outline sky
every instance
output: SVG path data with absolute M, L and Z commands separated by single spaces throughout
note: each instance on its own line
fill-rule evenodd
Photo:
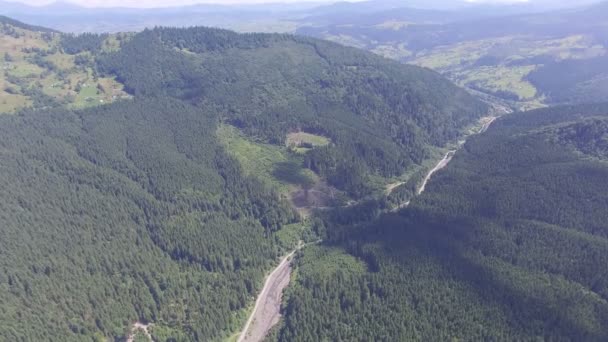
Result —
M 171 7 L 203 3 L 226 4 L 248 4 L 271 3 L 283 3 L 306 2 L 336 2 L 339 0 L 62 0 L 65 2 L 69 2 L 88 7 L 140 7 L 144 8 L 149 7 Z M 25 3 L 31 5 L 43 5 L 55 2 L 55 0 L 9 0 L 9 1 Z M 523 2 L 528 0 L 464 0 L 466 1 L 479 3 L 483 2 L 488 3 Z M 357 0 L 348 0 L 351 1 L 359 1 Z
M 307 2 L 315 2 L 319 3 L 328 2 L 335 2 L 335 0 L 60 0 L 63 2 L 68 2 L 87 7 L 139 7 L 143 8 L 154 7 L 175 7 L 187 5 L 198 4 L 248 4 L 271 3 L 284 3 Z M 25 3 L 29 5 L 44 5 L 55 2 L 57 0 L 9 0 L 7 1 Z

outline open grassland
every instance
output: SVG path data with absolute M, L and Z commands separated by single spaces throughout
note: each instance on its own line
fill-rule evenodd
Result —
M 18 95 L 10 94 L 4 91 L 0 91 L 0 113 L 11 112 L 18 108 L 22 108 L 27 106 L 31 104 L 30 100 L 26 97 L 22 95 Z
M 539 40 L 526 40 L 517 43 L 518 50 L 516 55 L 528 58 L 546 55 L 552 56 L 558 60 L 569 59 L 579 59 L 590 58 L 605 55 L 607 51 L 603 46 L 593 43 L 591 39 L 583 35 L 574 35 L 559 39 Z
M 287 145 L 290 145 L 292 143 L 298 144 L 303 143 L 307 143 L 311 144 L 315 146 L 325 146 L 330 143 L 330 139 L 322 136 L 304 132 L 296 132 L 288 134 L 287 139 Z
M 367 42 L 363 41 L 351 36 L 343 34 L 335 35 L 326 34 L 323 38 L 330 41 L 344 45 L 364 49 L 367 47 Z
M 428 51 L 423 51 L 413 58 L 410 62 L 417 65 L 434 69 L 444 73 L 461 86 L 469 87 L 518 102 L 521 109 L 537 108 L 543 106 L 544 96 L 527 80 L 527 76 L 542 65 L 543 59 L 558 61 L 568 59 L 585 59 L 606 55 L 606 48 L 593 42 L 592 38 L 582 35 L 573 35 L 564 38 L 543 40 L 524 36 L 503 37 L 499 38 L 464 42 L 447 46 L 441 46 Z
M 590 37 L 582 35 L 575 35 L 562 38 L 543 40 L 517 36 L 461 42 L 456 44 L 438 47 L 418 54 L 412 59 L 411 63 L 441 71 L 451 71 L 470 67 L 481 58 L 488 56 L 495 58 L 496 65 L 519 60 L 542 56 L 547 56 L 557 59 L 591 58 L 607 54 L 607 50 L 602 46 L 593 43 Z
M 431 50 L 420 53 L 411 61 L 412 64 L 433 69 L 439 71 L 450 70 L 464 66 L 464 65 L 473 63 L 484 55 L 495 46 L 503 41 L 508 42 L 508 39 L 500 40 L 483 40 L 460 43 L 448 46 L 443 46 L 435 48 Z
M 410 51 L 409 51 L 404 43 L 396 43 L 392 44 L 385 44 L 374 47 L 371 51 L 387 58 L 398 60 L 402 60 L 410 57 L 414 54 Z
M 91 57 L 90 52 L 83 52 L 76 55 L 71 55 L 63 52 L 60 43 L 61 35 L 54 33 L 33 32 L 5 24 L 0 30 L 0 113 L 9 113 L 34 104 L 34 98 L 40 100 L 42 95 L 46 95 L 55 102 L 74 108 L 82 108 L 112 102 L 118 99 L 130 97 L 123 91 L 123 86 L 111 78 L 104 78 L 96 76 L 90 63 Z M 116 48 L 120 45 L 115 36 L 110 36 L 104 44 L 108 51 Z M 76 63 L 77 58 L 90 61 L 85 63 Z
M 477 89 L 486 89 L 492 92 L 498 92 L 503 91 L 513 93 L 521 100 L 531 100 L 535 98 L 537 94 L 536 88 L 526 80 L 526 76 L 536 68 L 535 66 L 517 66 L 513 67 L 499 66 L 496 67 L 488 66 L 475 68 L 461 74 L 459 78 L 459 83 L 463 85 L 473 86 Z
M 392 30 L 397 31 L 411 25 L 415 24 L 410 22 L 405 21 L 393 20 L 389 20 L 380 24 L 376 25 L 377 28 L 384 29 L 388 29 Z

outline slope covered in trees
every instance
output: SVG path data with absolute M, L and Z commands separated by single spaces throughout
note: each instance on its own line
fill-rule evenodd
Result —
M 597 58 L 559 61 L 547 61 L 545 65 L 531 73 L 526 77 L 530 82 L 547 96 L 550 103 L 582 103 L 601 102 L 608 99 L 608 56 L 595 57 Z
M 124 338 L 135 321 L 154 322 L 151 333 L 158 340 L 219 340 L 238 330 L 243 314 L 260 285 L 263 274 L 283 251 L 289 232 L 281 234 L 284 227 L 300 220 L 288 203 L 229 155 L 216 136 L 219 123 L 235 125 L 251 139 L 283 145 L 288 132 L 299 131 L 318 134 L 330 144 L 315 147 L 303 157 L 304 165 L 355 196 L 365 196 L 367 178 L 375 175 L 394 176 L 425 157 L 427 149 L 457 137 L 462 128 L 485 113 L 488 108 L 432 71 L 392 63 L 377 56 L 317 40 L 278 35 L 238 35 L 228 31 L 196 28 L 183 30 L 161 29 L 146 31 L 107 49 L 107 37 L 94 35 L 54 37 L 52 43 L 71 54 L 95 57 L 86 63 L 93 73 L 119 79 L 135 99 L 82 110 L 42 107 L 0 117 L 0 301 L 0 340 L 50 340 L 73 341 Z M 319 233 L 323 227 L 314 223 L 311 229 Z
M 303 131 L 327 136 L 334 144 L 316 149 L 307 156 L 307 166 L 354 196 L 365 196 L 367 177 L 372 174 L 388 177 L 401 174 L 409 166 L 425 158 L 427 146 L 441 146 L 458 136 L 463 127 L 484 114 L 488 108 L 432 71 L 403 65 L 366 53 L 327 42 L 284 35 L 249 34 L 239 35 L 229 31 L 201 28 L 186 29 L 159 29 L 144 31 L 129 42 L 118 53 L 101 57 L 99 61 L 102 71 L 116 75 L 135 96 L 156 96 L 164 94 L 214 109 L 226 121 L 240 128 L 249 135 L 281 145 L 290 131 Z
M 17 117 L 0 117 L 2 173 L 2 222 L 0 290 L 2 304 L 0 337 L 7 340 L 79 340 L 94 336 L 122 337 L 134 320 L 158 322 L 159 328 L 172 327 L 193 339 L 206 340 L 219 337 L 238 326 L 234 311 L 244 308 L 255 291 L 263 273 L 280 252 L 271 234 L 296 218 L 289 206 L 254 180 L 242 176 L 239 165 L 225 154 L 213 138 L 217 116 L 168 98 L 154 101 L 125 103 L 74 113 L 65 110 L 25 113 Z
M 378 215 L 378 206 L 365 205 L 350 212 L 359 216 L 348 222 L 344 216 L 327 215 L 325 224 L 328 237 L 325 245 L 306 250 L 298 261 L 297 281 L 288 292 L 283 325 L 272 337 L 282 341 L 342 340 L 346 341 L 391 340 L 542 340 L 602 341 L 608 338 L 608 197 L 608 161 L 605 156 L 605 135 L 608 104 L 573 107 L 562 107 L 515 114 L 500 120 L 485 134 L 472 138 L 445 169 L 434 176 L 425 193 L 397 214 Z

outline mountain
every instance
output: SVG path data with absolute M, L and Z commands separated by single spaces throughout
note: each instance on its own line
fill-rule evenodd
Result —
M 183 27 L 204 25 L 238 29 L 248 31 L 293 31 L 292 25 L 285 19 L 286 13 L 299 13 L 307 10 L 315 5 L 305 3 L 299 4 L 232 5 L 204 4 L 164 8 L 129 8 L 113 7 L 95 8 L 81 7 L 70 3 L 60 2 L 53 3 L 43 6 L 29 6 L 17 3 L 0 1 L 0 14 L 8 16 L 22 21 L 53 28 L 65 32 L 81 33 L 86 32 L 109 33 L 141 31 L 146 28 L 153 28 L 157 26 L 166 26 Z
M 510 102 L 514 108 L 526 108 L 542 106 L 547 104 L 582 103 L 592 98 L 583 94 L 591 90 L 596 101 L 606 100 L 602 80 L 606 71 L 600 60 L 606 59 L 606 39 L 607 33 L 604 18 L 608 15 L 606 2 L 592 5 L 551 11 L 513 14 L 513 11 L 498 7 L 496 11 L 477 8 L 456 10 L 445 16 L 426 14 L 427 20 L 417 20 L 415 16 L 420 16 L 419 10 L 396 8 L 389 11 L 381 10 L 365 14 L 364 18 L 348 22 L 349 18 L 335 19 L 317 25 L 313 23 L 300 25 L 296 32 L 302 35 L 318 37 L 369 50 L 387 57 L 440 71 L 458 84 Z M 567 94 L 558 95 L 541 80 L 544 74 L 551 74 L 559 78 L 570 79 L 576 76 L 571 72 L 576 68 L 590 70 L 595 74 L 579 80 L 577 86 L 571 83 Z M 582 65 L 573 68 L 570 64 Z
M 188 29 L 158 28 L 133 35 L 48 35 L 53 45 L 19 55 L 23 64 L 57 55 L 57 60 L 82 61 L 84 66 L 65 69 L 85 74 L 93 80 L 112 79 L 131 95 L 110 104 L 97 101 L 86 109 L 52 102 L 0 117 L 0 213 L 0 303 L 0 340 L 125 340 L 134 323 L 149 324 L 154 340 L 205 341 L 229 338 L 241 325 L 265 274 L 278 257 L 302 240 L 315 241 L 325 228 L 310 212 L 313 208 L 339 206 L 382 192 L 391 179 L 416 169 L 439 148 L 458 137 L 489 108 L 432 71 L 387 60 L 376 55 L 316 39 L 274 34 L 239 34 L 229 31 L 197 27 Z M 22 37 L 44 41 L 41 33 L 16 31 Z M 55 74 L 70 79 L 70 74 L 59 67 Z M 43 71 L 32 79 L 44 79 L 53 75 Z M 26 76 L 15 72 L 14 81 Z
M 212 106 L 230 122 L 251 135 L 272 143 L 282 143 L 289 132 L 300 130 L 327 137 L 336 144 L 315 150 L 308 156 L 306 163 L 314 171 L 330 180 L 340 178 L 334 184 L 356 196 L 364 195 L 366 175 L 371 173 L 387 177 L 398 176 L 414 163 L 420 163 L 424 157 L 424 146 L 441 146 L 457 137 L 461 129 L 486 113 L 487 108 L 460 89 L 445 81 L 439 74 L 416 67 L 402 65 L 371 54 L 321 41 L 282 35 L 249 34 L 241 37 L 229 31 L 206 29 L 163 29 L 143 32 L 122 47 L 118 53 L 99 60 L 101 70 L 114 75 L 136 96 L 156 96 L 166 94 L 196 103 Z M 149 72 L 160 67 L 163 75 Z
M 331 340 L 557 340 L 602 341 L 608 339 L 608 230 L 607 221 L 608 189 L 605 180 L 608 176 L 608 104 L 550 108 L 513 114 L 497 120 L 486 133 L 470 138 L 446 168 L 434 175 L 423 194 L 397 213 L 386 213 L 383 202 L 370 202 L 325 215 L 326 237 L 323 244 L 304 250 L 297 262 L 297 278 L 287 291 L 283 324 L 275 331 L 271 340 L 288 341 Z
M 5 16 L 0 16 L 0 23 L 5 27 L 11 26 L 17 28 L 23 29 L 29 31 L 41 32 L 52 33 L 58 33 L 58 31 L 54 30 L 44 27 L 32 25 L 27 24 L 13 19 Z
M 112 33 L 137 31 L 158 26 L 184 27 L 201 25 L 232 29 L 244 32 L 279 32 L 292 33 L 301 26 L 331 25 L 331 20 L 343 20 L 346 16 L 354 23 L 371 13 L 388 12 L 410 12 L 408 20 L 419 23 L 421 19 L 427 22 L 431 19 L 433 23 L 442 23 L 488 17 L 539 12 L 586 5 L 594 1 L 579 1 L 575 3 L 562 1 L 546 1 L 536 0 L 529 3 L 501 4 L 481 4 L 464 1 L 415 1 L 372 0 L 355 2 L 341 1 L 328 4 L 313 2 L 277 3 L 243 5 L 203 4 L 163 8 L 136 8 L 107 7 L 97 8 L 82 7 L 66 2 L 57 2 L 41 6 L 28 6 L 20 3 L 0 1 L 0 14 L 38 25 L 53 28 L 60 31 L 77 33 L 88 32 L 108 32 Z

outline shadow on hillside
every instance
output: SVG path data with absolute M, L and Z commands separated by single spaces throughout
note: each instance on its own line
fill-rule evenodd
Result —
M 497 255 L 486 255 L 474 244 L 480 241 L 473 235 L 476 231 L 473 226 L 483 229 L 483 222 L 445 216 L 434 213 L 426 213 L 415 208 L 410 208 L 398 214 L 387 214 L 381 217 L 373 224 L 359 233 L 356 239 L 364 243 L 379 244 L 392 261 L 407 267 L 408 263 L 416 262 L 412 255 L 420 256 L 439 265 L 443 271 L 436 275 L 438 279 L 452 279 L 464 284 L 475 293 L 490 311 L 500 310 L 509 327 L 516 331 L 521 331 L 530 336 L 540 336 L 546 338 L 561 336 L 567 339 L 585 341 L 607 341 L 608 331 L 593 329 L 590 319 L 605 325 L 608 321 L 608 307 L 600 307 L 581 302 L 581 298 L 586 297 L 582 293 L 570 291 L 561 284 L 553 284 L 544 291 L 539 291 L 540 285 L 534 280 L 540 271 L 534 270 L 514 279 L 509 277 L 513 269 L 522 270 L 523 266 L 518 266 L 509 260 L 501 260 Z M 580 312 L 591 313 L 594 317 L 581 317 Z

